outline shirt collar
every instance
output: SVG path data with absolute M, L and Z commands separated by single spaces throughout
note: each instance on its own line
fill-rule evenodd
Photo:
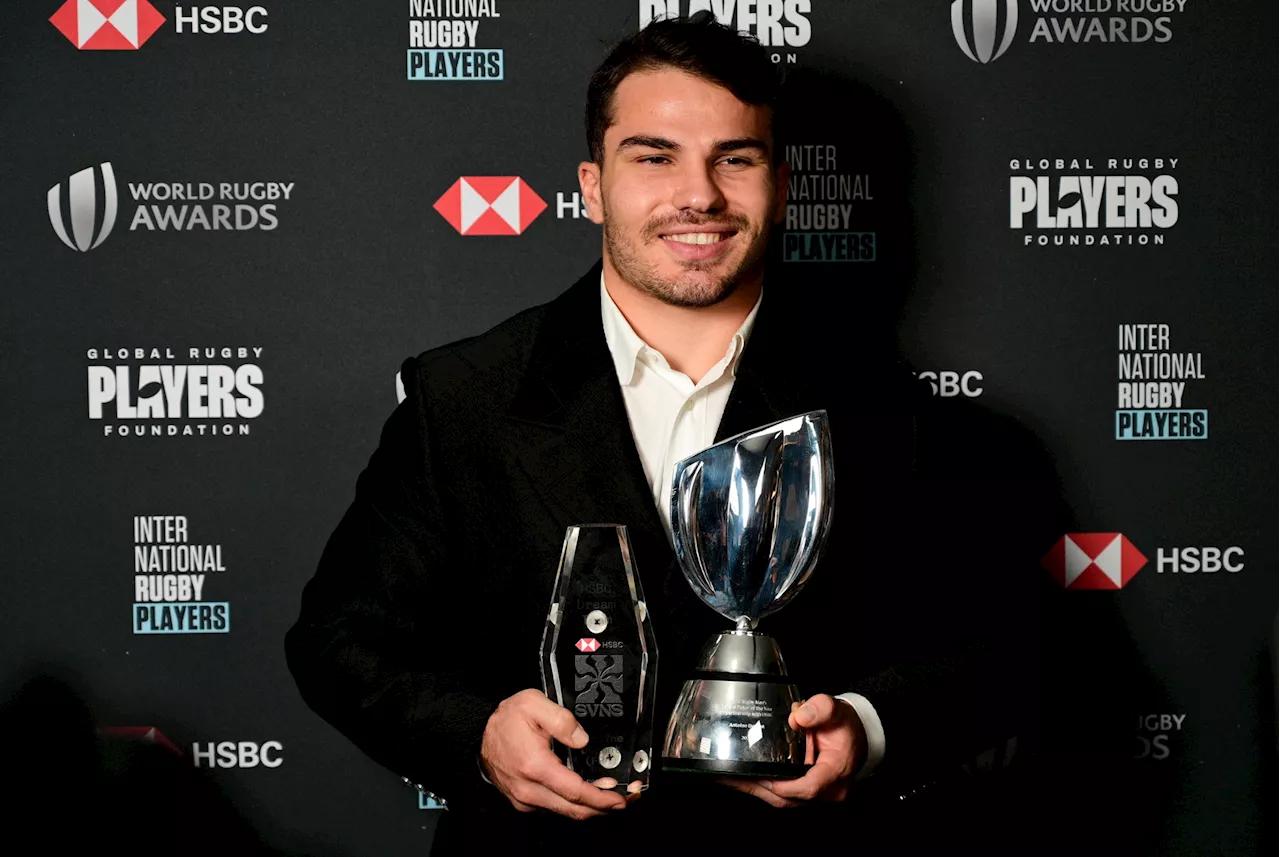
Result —
M 647 351 L 659 354 L 639 337 L 616 305 L 606 289 L 602 270 L 600 280 L 601 310 L 604 333 L 619 382 L 624 387 L 633 383 L 638 366 L 639 358 Z M 754 306 L 732 338 L 722 363 L 728 361 L 724 373 L 735 376 L 746 341 L 754 325 L 763 297 L 763 288 Z

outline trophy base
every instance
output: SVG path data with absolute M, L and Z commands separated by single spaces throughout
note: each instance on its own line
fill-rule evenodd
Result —
M 791 728 L 789 720 L 793 705 L 800 701 L 799 689 L 791 684 L 773 639 L 748 630 L 722 633 L 705 648 L 694 677 L 686 681 L 670 718 L 663 748 L 663 770 L 711 773 L 727 776 L 787 778 L 801 777 L 810 766 L 806 764 L 806 738 L 803 730 Z
M 795 779 L 804 775 L 813 765 L 784 762 L 764 762 L 663 758 L 662 772 L 695 773 L 734 777 L 774 779 Z

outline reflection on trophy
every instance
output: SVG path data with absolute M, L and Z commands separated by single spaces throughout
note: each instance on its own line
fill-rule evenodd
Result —
M 648 788 L 651 769 L 657 660 L 657 647 L 625 525 L 606 524 L 571 526 L 567 530 L 540 650 L 543 689 L 549 698 L 573 712 L 589 736 L 589 743 L 581 749 L 563 747 L 560 754 L 567 766 L 588 781 L 620 793 L 637 793 Z
M 779 648 L 772 638 L 754 630 L 759 620 L 785 606 L 805 585 L 822 553 L 832 517 L 834 476 L 830 429 L 826 410 L 800 415 L 729 438 L 676 464 L 672 485 L 671 514 L 674 550 L 688 583 L 707 605 L 735 623 L 737 627 L 719 634 L 704 647 L 693 677 L 686 681 L 668 724 L 663 753 L 664 769 L 788 779 L 806 772 L 804 732 L 790 728 L 788 717 L 800 691 L 789 681 Z

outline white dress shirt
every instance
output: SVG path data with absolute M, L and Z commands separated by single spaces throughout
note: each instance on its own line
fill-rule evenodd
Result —
M 664 356 L 644 342 L 635 332 L 609 295 L 601 275 L 601 308 L 604 333 L 613 360 L 637 450 L 656 505 L 669 533 L 670 523 L 669 488 L 676 462 L 712 446 L 736 376 L 737 367 L 763 298 L 763 292 L 729 344 L 726 354 L 695 384 L 688 376 L 671 368 Z M 859 716 L 868 740 L 867 760 L 855 779 L 867 777 L 884 756 L 885 746 L 884 730 L 875 709 L 865 697 L 852 692 L 837 696 L 852 706 Z

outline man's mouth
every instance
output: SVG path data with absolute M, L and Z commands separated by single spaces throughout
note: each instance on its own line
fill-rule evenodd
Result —
M 662 239 L 681 243 L 701 245 L 717 243 L 732 237 L 733 232 L 686 232 L 679 233 L 664 234 L 660 236 Z

